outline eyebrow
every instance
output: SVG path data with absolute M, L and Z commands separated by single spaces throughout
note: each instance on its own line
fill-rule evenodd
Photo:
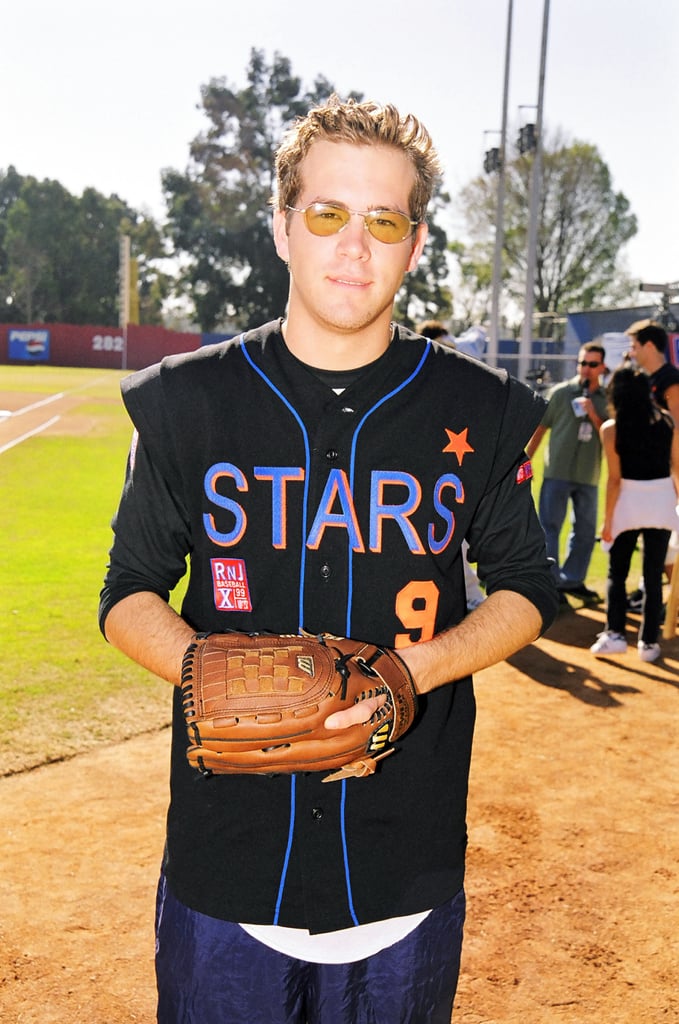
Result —
M 363 212 L 383 211 L 398 212 L 411 219 L 411 214 L 396 204 L 380 203 L 375 203 L 368 206 Z M 348 204 L 333 198 L 317 198 L 309 201 L 306 205 L 312 205 L 315 203 L 322 203 L 328 205 L 333 205 L 341 207 L 348 210 L 349 208 Z

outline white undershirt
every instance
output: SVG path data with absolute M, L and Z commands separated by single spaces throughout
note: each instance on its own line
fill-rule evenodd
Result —
M 240 924 L 244 931 L 256 940 L 285 955 L 309 962 L 330 964 L 351 963 L 370 957 L 404 938 L 422 923 L 431 911 L 420 913 L 353 927 L 337 931 L 312 935 L 305 929 L 266 925 Z

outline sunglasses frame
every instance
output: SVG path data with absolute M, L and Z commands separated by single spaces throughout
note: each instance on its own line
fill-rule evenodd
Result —
M 364 221 L 364 228 L 370 233 L 371 237 L 384 244 L 398 244 L 412 235 L 419 222 L 412 220 L 399 211 L 386 209 L 383 208 L 369 211 L 360 211 L 352 210 L 340 203 L 313 202 L 304 208 L 297 208 L 287 205 L 286 210 L 304 215 L 304 222 L 307 230 L 316 237 L 331 237 L 340 233 L 350 224 L 350 217 L 354 215 L 362 217 Z M 312 210 L 317 208 L 340 211 L 349 215 L 346 222 L 335 231 L 324 234 L 320 234 L 312 229 L 307 218 L 308 211 Z M 381 238 L 372 230 L 380 216 L 385 214 L 396 215 L 406 221 L 409 227 L 408 232 L 401 237 L 392 241 Z
M 596 368 L 604 365 L 603 362 L 599 362 L 595 363 L 585 360 L 578 360 L 578 366 L 584 366 L 590 368 Z

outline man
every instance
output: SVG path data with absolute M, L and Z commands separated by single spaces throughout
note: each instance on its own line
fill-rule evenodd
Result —
M 543 412 L 543 403 L 519 382 L 391 324 L 393 301 L 405 273 L 414 270 L 426 241 L 425 213 L 440 168 L 429 135 L 415 117 L 372 103 L 341 103 L 336 97 L 295 123 L 277 152 L 274 242 L 291 275 L 286 317 L 222 344 L 167 360 L 122 382 L 125 402 L 137 429 L 114 527 L 115 536 L 99 617 L 108 640 L 174 686 L 170 809 L 158 900 L 156 966 L 160 1023 L 393 1024 L 397 1021 L 448 1024 L 457 980 L 464 909 L 465 806 L 474 715 L 471 673 L 508 656 L 537 637 L 556 614 L 556 597 L 530 492 L 530 468 L 523 448 Z M 196 632 L 230 630 L 349 635 L 399 649 L 421 697 L 417 722 L 373 776 L 323 785 L 321 773 L 202 776 L 189 766 L 180 687 L 181 661 Z M 461 542 L 465 536 L 484 576 L 489 597 L 476 611 L 466 614 Z M 369 697 L 325 722 L 329 729 L 344 728 L 375 713 L 380 700 Z M 166 603 L 190 556 L 190 579 L 180 616 Z
M 653 397 L 658 404 L 669 411 L 675 423 L 679 425 L 679 369 L 667 360 L 668 340 L 667 331 L 658 323 L 648 319 L 634 322 L 625 332 L 631 339 L 630 354 L 637 365 L 649 376 Z
M 669 411 L 675 423 L 675 427 L 679 428 L 679 369 L 667 359 L 669 339 L 666 330 L 658 323 L 649 319 L 633 322 L 625 332 L 631 338 L 630 355 L 639 368 L 648 375 L 654 400 L 663 408 Z M 679 538 L 674 531 L 670 537 L 665 559 L 665 574 L 671 579 L 674 563 L 679 552 Z M 644 582 L 641 576 L 638 588 L 628 595 L 628 606 L 631 611 L 640 612 L 643 606 L 643 596 Z
M 555 386 L 550 392 L 545 416 L 527 445 L 527 454 L 531 459 L 546 433 L 550 431 L 549 444 L 545 457 L 543 481 L 539 499 L 539 517 L 545 533 L 548 558 L 552 559 L 557 586 L 563 595 L 571 594 L 591 604 L 601 600 L 597 593 L 586 586 L 585 581 L 596 537 L 598 488 L 601 465 L 601 446 L 599 430 L 607 415 L 606 396 L 600 382 L 606 372 L 604 347 L 598 342 L 592 340 L 581 347 L 578 357 L 578 374 L 571 379 Z M 571 530 L 568 540 L 565 560 L 561 564 L 559 556 L 559 537 L 571 502 Z

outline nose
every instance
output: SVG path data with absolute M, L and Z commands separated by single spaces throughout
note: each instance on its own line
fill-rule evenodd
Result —
M 338 235 L 338 252 L 346 255 L 353 259 L 367 258 L 370 254 L 370 240 L 364 218 L 359 214 L 352 213 L 348 224 Z

